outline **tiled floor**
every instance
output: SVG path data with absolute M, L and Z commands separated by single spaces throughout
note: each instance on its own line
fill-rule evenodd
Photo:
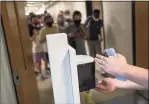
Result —
M 50 78 L 48 79 L 47 79 L 43 81 L 38 81 L 38 86 L 40 97 L 41 104 L 54 104 L 54 100 L 52 86 L 52 82 Z

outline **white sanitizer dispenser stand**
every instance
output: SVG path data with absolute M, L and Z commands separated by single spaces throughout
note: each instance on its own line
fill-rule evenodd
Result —
M 60 33 L 56 34 L 51 34 L 46 36 L 47 42 L 48 51 L 50 64 L 51 76 L 53 89 L 54 97 L 55 104 L 80 104 L 80 92 L 86 91 L 91 89 L 94 88 L 95 88 L 95 65 L 94 60 L 92 57 L 84 55 L 76 55 L 76 51 L 72 47 L 68 45 L 67 36 L 65 33 Z
M 63 33 L 58 33 L 60 34 L 51 34 L 46 36 L 47 42 L 48 51 L 50 64 L 51 75 L 53 90 L 54 96 L 54 100 L 55 104 L 80 104 L 80 98 L 79 87 L 78 78 L 77 65 L 75 57 L 76 55 L 76 51 L 68 45 L 67 36 L 67 35 Z

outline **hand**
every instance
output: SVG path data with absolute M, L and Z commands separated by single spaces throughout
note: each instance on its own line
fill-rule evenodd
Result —
M 103 37 L 100 35 L 98 35 L 99 42 L 103 41 Z
M 34 35 L 38 35 L 39 33 L 39 31 L 38 31 L 35 29 L 34 28 L 33 33 Z
M 114 91 L 116 89 L 117 89 L 116 83 L 117 83 L 116 79 L 109 78 L 105 78 L 105 79 L 98 83 L 96 90 L 103 93 L 106 93 Z
M 36 35 L 34 33 L 32 37 L 30 37 L 31 42 L 32 41 L 34 41 L 36 37 Z
M 68 38 L 73 38 L 74 36 L 74 34 L 68 34 Z
M 84 36 L 85 40 L 88 40 L 88 37 L 86 36 Z
M 119 54 L 116 55 L 118 56 L 114 56 L 106 57 L 100 55 L 96 55 L 95 61 L 97 64 L 101 69 L 102 70 L 112 75 L 117 76 L 121 76 L 125 73 L 123 72 L 125 67 L 127 66 L 127 62 L 125 57 Z
M 103 41 L 103 38 L 102 38 L 98 41 L 101 42 Z

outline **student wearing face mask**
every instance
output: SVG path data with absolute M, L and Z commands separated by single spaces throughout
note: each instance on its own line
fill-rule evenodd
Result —
M 65 21 L 64 15 L 63 14 L 59 14 L 57 17 L 57 20 L 58 30 L 60 33 L 64 33 L 65 31 L 65 29 L 68 25 Z
M 39 20 L 37 16 L 36 15 L 32 15 L 30 18 L 30 22 L 28 24 L 29 32 L 30 40 L 34 40 L 35 34 L 34 36 L 34 31 L 39 31 L 41 29 Z
M 73 16 L 73 23 L 72 23 L 67 27 L 65 32 L 67 33 L 69 41 L 69 43 L 75 50 L 76 48 L 76 53 L 79 55 L 84 55 L 86 54 L 85 41 L 86 37 L 87 39 L 88 33 L 86 29 L 85 29 L 84 25 L 81 24 L 82 13 L 81 15 L 80 11 L 74 11 Z
M 70 13 L 69 9 L 68 11 L 67 9 L 64 13 L 65 22 L 68 24 L 70 24 L 72 21 Z
M 34 65 L 34 71 L 38 73 L 42 72 L 41 71 L 40 65 L 41 65 L 40 61 L 42 56 L 42 48 L 40 44 L 38 44 L 37 40 L 38 42 L 38 37 L 40 29 L 41 29 L 39 20 L 36 15 L 32 14 L 30 17 L 30 22 L 28 23 L 29 33 L 30 39 L 32 42 L 32 53 Z
M 45 66 L 47 70 L 48 66 L 47 64 L 49 63 L 48 52 L 47 48 L 46 35 L 54 34 L 58 32 L 58 31 L 57 27 L 53 25 L 54 21 L 53 23 L 53 18 L 50 16 L 48 15 L 44 17 L 44 25 L 42 29 L 40 30 L 39 37 L 40 43 L 42 44 L 44 52 L 44 60 L 46 65 Z
M 100 44 L 103 38 L 102 37 L 101 33 L 101 29 L 103 26 L 103 20 L 100 19 L 100 10 L 98 9 L 94 9 L 93 12 L 93 16 L 89 17 L 86 21 L 85 23 L 85 27 L 87 28 L 89 32 L 89 36 L 88 43 L 90 54 L 92 57 L 95 57 L 96 54 L 101 54 L 101 44 Z

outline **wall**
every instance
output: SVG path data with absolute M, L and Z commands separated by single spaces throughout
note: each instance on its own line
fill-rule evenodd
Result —
M 61 11 L 62 10 L 63 11 L 68 10 L 66 9 L 70 10 L 72 16 L 73 11 L 78 10 L 82 13 L 82 23 L 84 23 L 86 19 L 86 7 L 85 2 L 60 2 L 50 8 L 47 9 L 47 10 L 53 17 L 55 21 L 57 18 L 57 16 L 60 10 Z
M 102 18 L 103 14 L 102 6 L 102 2 L 100 1 L 95 1 L 93 0 L 92 3 L 92 9 L 99 9 L 101 13 L 100 14 L 100 18 Z
M 0 37 L 3 37 L 1 38 L 0 39 L 0 50 L 1 48 L 0 53 L 1 58 L 0 61 L 0 68 L 1 66 L 0 71 L 0 78 L 1 76 L 0 81 L 0 89 L 1 87 L 0 92 L 1 90 L 0 104 L 17 104 L 14 91 L 13 85 L 10 73 L 10 68 L 7 55 L 5 43 L 4 41 L 2 27 L 0 23 Z
M 103 2 L 103 8 L 104 26 L 105 32 L 106 48 L 113 47 L 119 53 L 123 54 L 127 59 L 128 63 L 132 64 L 133 63 L 132 45 L 132 11 L 131 2 Z
M 135 5 L 135 19 L 136 17 L 135 22 L 136 26 L 134 27 L 136 27 L 135 31 L 136 37 L 135 35 L 136 41 L 136 66 L 138 66 L 148 69 L 149 67 L 149 59 L 148 54 L 149 56 L 149 49 L 148 51 L 149 45 L 148 46 L 149 38 L 149 21 L 148 23 L 149 19 L 149 3 L 147 2 L 137 2 L 133 5 Z M 139 91 L 139 93 L 140 93 L 148 99 L 149 99 L 149 98 L 148 94 L 149 95 L 147 90 L 143 91 Z M 140 104 L 144 104 L 143 102 L 146 102 L 145 104 L 147 104 L 147 102 L 147 101 L 143 100 L 144 99 L 140 97 L 140 98 L 137 99 L 139 103 Z
M 116 51 L 124 55 L 127 59 L 128 63 L 132 64 L 133 63 L 132 42 L 132 7 L 131 2 L 104 2 L 103 5 L 104 26 L 105 31 L 106 47 L 106 48 L 113 47 L 117 50 Z M 147 49 L 148 51 L 147 44 L 147 37 L 148 33 L 145 32 L 148 32 L 148 17 L 147 19 L 148 11 L 148 4 L 144 4 L 146 5 L 136 6 L 138 8 L 135 8 L 136 12 L 134 13 L 136 13 L 135 18 L 136 16 L 136 34 L 138 43 L 136 45 L 138 49 L 137 50 L 138 54 L 140 58 L 138 61 L 138 62 L 147 67 L 148 65 L 147 61 L 147 57 L 144 56 L 142 58 L 142 55 L 146 55 L 147 56 Z M 136 103 L 139 104 L 147 104 L 147 101 L 145 100 L 141 97 L 137 95 L 136 96 Z M 148 98 L 148 94 L 147 91 L 141 91 L 140 93 L 147 98 Z M 142 48 L 139 44 L 145 43 L 141 46 L 145 46 L 143 47 Z M 105 104 L 109 104 L 113 102 L 107 103 L 103 103 Z M 144 36 L 142 38 L 142 34 L 143 32 Z M 142 53 L 144 54 L 139 54 L 139 52 Z M 138 4 L 142 2 L 137 2 Z M 143 9 L 143 13 L 142 11 Z M 141 48 L 143 49 L 140 49 Z M 146 61 L 143 61 L 144 60 Z
M 135 5 L 135 19 L 136 17 L 135 22 L 136 26 L 134 27 L 136 27 L 135 31 L 136 37 L 135 35 L 136 41 L 135 40 L 136 45 L 136 65 L 147 69 L 149 68 L 149 52 L 148 48 L 149 48 L 148 44 L 149 40 L 149 30 L 148 32 L 149 28 L 149 3 L 147 2 L 136 2 Z

